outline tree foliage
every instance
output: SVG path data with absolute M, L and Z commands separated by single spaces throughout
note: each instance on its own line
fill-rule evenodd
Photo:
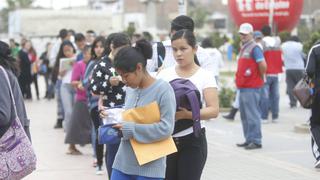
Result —
M 207 19 L 207 17 L 210 13 L 203 7 L 199 6 L 191 6 L 191 4 L 188 8 L 188 14 L 194 21 L 196 29 L 197 28 L 202 28 L 204 25 Z

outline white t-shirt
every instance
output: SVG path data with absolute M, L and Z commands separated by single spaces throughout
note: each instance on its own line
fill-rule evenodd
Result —
M 183 78 L 189 80 L 196 86 L 200 93 L 202 105 L 202 107 L 205 107 L 205 103 L 204 99 L 203 94 L 204 89 L 209 88 L 217 88 L 218 86 L 217 87 L 216 81 L 212 75 L 212 72 L 210 72 L 200 67 L 195 74 L 194 74 L 188 78 Z M 164 69 L 162 70 L 161 70 L 157 76 L 158 79 L 162 79 L 168 82 L 178 78 L 182 78 L 177 74 L 175 70 L 175 66 Z M 193 128 L 191 127 L 189 128 L 184 130 L 177 133 L 172 136 L 174 137 L 181 137 L 193 133 Z M 204 127 L 202 123 L 201 125 L 203 127 Z

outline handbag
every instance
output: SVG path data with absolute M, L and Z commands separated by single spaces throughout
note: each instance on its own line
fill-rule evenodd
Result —
M 5 75 L 10 91 L 10 95 L 14 107 L 15 115 L 14 119 L 12 119 L 10 127 L 0 139 L 0 179 L 7 180 L 17 180 L 21 179 L 26 176 L 32 172 L 36 169 L 36 156 L 30 141 L 27 136 L 17 114 L 16 106 L 12 91 L 12 88 L 9 80 L 8 75 L 4 68 L 0 66 L 1 69 Z
M 314 95 L 313 88 L 309 85 L 311 84 L 311 80 L 306 74 L 295 86 L 293 90 L 293 93 L 296 98 L 297 98 L 303 108 L 310 109 L 312 105 L 314 97 Z
M 116 124 L 106 124 L 101 126 L 98 129 L 98 143 L 101 144 L 116 144 L 120 143 L 121 138 L 120 135 L 120 131 L 118 129 L 111 127 L 115 125 Z

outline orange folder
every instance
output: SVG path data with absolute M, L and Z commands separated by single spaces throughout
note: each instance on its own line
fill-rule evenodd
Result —
M 140 143 L 133 139 L 129 139 L 132 146 L 137 159 L 140 166 L 155 160 L 173 153 L 178 151 L 177 150 L 173 140 L 171 136 L 167 138 L 166 139 L 155 142 L 148 144 Z M 127 110 L 122 113 L 123 119 L 126 121 L 132 121 L 139 124 L 149 124 L 160 121 L 160 113 L 159 106 L 156 101 L 142 107 L 139 107 Z

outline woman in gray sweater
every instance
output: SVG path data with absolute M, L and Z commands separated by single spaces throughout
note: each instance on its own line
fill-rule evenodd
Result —
M 12 89 L 13 94 L 15 99 L 17 111 L 18 116 L 25 131 L 31 141 L 30 135 L 29 128 L 29 119 L 27 118 L 26 111 L 21 91 L 17 80 L 18 70 L 15 60 L 11 55 L 9 45 L 4 42 L 0 40 L 0 64 L 7 72 Z M 0 109 L 0 137 L 2 137 L 8 129 L 11 123 L 15 116 L 14 107 L 11 98 L 8 84 L 4 72 L 0 71 Z
M 173 90 L 169 84 L 162 80 L 157 80 L 151 76 L 149 74 L 146 70 L 146 62 L 152 55 L 152 46 L 145 40 L 136 41 L 135 47 L 126 47 L 121 49 L 117 54 L 114 60 L 114 65 L 116 70 L 121 77 L 123 82 L 129 87 L 126 92 L 125 109 L 130 109 L 147 105 L 155 101 L 158 103 L 160 110 L 160 122 L 149 124 L 139 124 L 125 121 L 121 124 L 115 126 L 121 130 L 123 136 L 113 166 L 111 180 L 125 180 L 129 179 L 140 180 L 159 180 L 164 179 L 166 166 L 166 157 L 163 157 L 140 166 L 138 163 L 135 155 L 129 140 L 133 139 L 141 143 L 151 143 L 168 138 L 172 134 L 174 126 L 174 120 L 176 104 Z

